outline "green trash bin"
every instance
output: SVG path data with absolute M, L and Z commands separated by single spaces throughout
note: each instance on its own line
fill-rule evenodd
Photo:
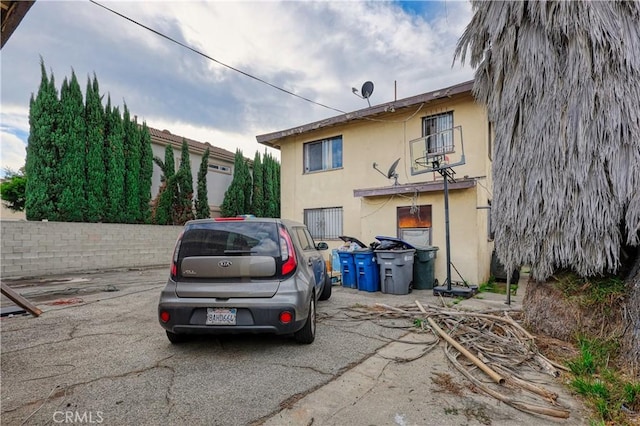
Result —
M 416 246 L 415 259 L 413 265 L 413 289 L 433 289 L 435 281 L 435 260 L 437 252 L 440 248 L 433 246 L 422 247 Z

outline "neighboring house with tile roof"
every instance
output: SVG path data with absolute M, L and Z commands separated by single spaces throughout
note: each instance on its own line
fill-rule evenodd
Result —
M 452 281 L 462 281 L 456 271 L 469 283 L 480 284 L 489 278 L 493 245 L 490 221 L 492 150 L 492 132 L 485 108 L 476 102 L 472 94 L 473 80 L 460 84 L 415 96 L 378 105 L 285 130 L 256 136 L 258 142 L 281 151 L 281 217 L 305 222 L 316 241 L 327 241 L 333 249 L 344 244 L 338 237 L 344 235 L 354 237 L 367 244 L 374 242 L 377 235 L 399 237 L 418 245 L 439 247 L 435 264 L 435 276 L 442 285 L 446 277 L 446 244 L 443 177 L 431 168 L 434 161 L 456 163 L 465 157 L 465 164 L 454 167 L 455 183 L 448 184 L 449 192 L 451 262 L 456 268 L 452 273 Z M 388 171 L 397 158 L 395 171 L 387 178 Z
M 208 200 L 212 217 L 220 217 L 220 207 L 224 199 L 225 193 L 233 178 L 233 170 L 235 153 L 214 146 L 207 142 L 201 142 L 174 134 L 167 130 L 160 130 L 149 127 L 154 158 L 158 157 L 164 160 L 166 145 L 172 145 L 174 152 L 176 171 L 180 164 L 182 144 L 183 138 L 187 142 L 189 149 L 192 174 L 194 181 L 194 201 L 197 195 L 197 176 L 204 151 L 209 147 L 209 167 L 207 177 Z M 154 168 L 152 182 L 152 198 L 156 197 L 160 187 L 162 174 L 160 169 L 154 162 Z

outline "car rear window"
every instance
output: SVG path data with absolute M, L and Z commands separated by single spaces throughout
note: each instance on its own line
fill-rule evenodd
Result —
M 222 222 L 200 223 L 189 225 L 183 235 L 178 255 L 180 260 L 186 257 L 203 256 L 269 256 L 276 257 L 280 256 L 280 250 L 277 225 L 273 223 L 266 223 L 242 221 L 236 222 Z

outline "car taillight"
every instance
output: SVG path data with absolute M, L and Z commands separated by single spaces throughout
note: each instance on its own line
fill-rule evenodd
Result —
M 170 314 L 166 311 L 162 311 L 160 314 L 160 319 L 163 323 L 167 323 L 170 319 Z
M 282 268 L 282 275 L 286 275 L 294 271 L 297 266 L 297 262 L 294 248 L 290 237 L 288 233 L 284 228 L 280 228 L 280 245 L 281 255 L 283 263 Z
M 178 274 L 178 269 L 177 265 L 178 261 L 179 250 L 184 232 L 183 230 L 179 235 L 175 245 L 172 260 L 170 272 L 171 278 L 175 280 L 177 278 Z
M 291 312 L 287 311 L 284 311 L 280 313 L 279 319 L 281 323 L 286 324 L 290 323 L 293 319 L 293 315 Z

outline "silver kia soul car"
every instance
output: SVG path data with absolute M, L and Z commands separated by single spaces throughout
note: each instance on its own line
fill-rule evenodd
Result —
M 193 334 L 256 333 L 292 334 L 298 342 L 307 344 L 314 342 L 316 331 L 316 301 L 329 299 L 331 295 L 331 283 L 321 251 L 329 248 L 324 241 L 316 244 L 304 224 L 282 219 L 252 218 L 239 217 L 195 220 L 187 222 L 175 245 L 168 282 L 161 294 L 158 309 L 159 320 L 171 343 L 180 343 Z

